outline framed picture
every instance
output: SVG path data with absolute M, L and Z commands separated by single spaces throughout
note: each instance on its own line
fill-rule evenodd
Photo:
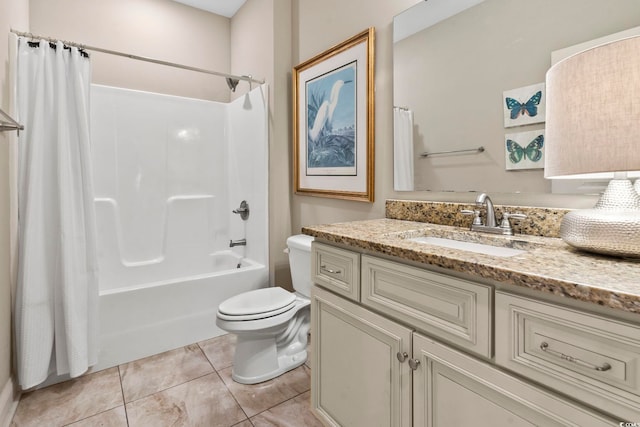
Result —
M 335 198 L 370 202 L 374 200 L 374 28 L 370 28 L 293 68 L 294 180 L 296 194 Z
M 506 170 L 539 169 L 544 168 L 544 150 L 545 134 L 544 129 L 515 133 L 505 135 L 505 156 Z
M 510 127 L 545 122 L 545 83 L 540 83 L 533 85 L 524 87 L 503 92 L 504 127 Z

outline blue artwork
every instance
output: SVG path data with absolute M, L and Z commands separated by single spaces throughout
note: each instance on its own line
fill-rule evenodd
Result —
M 524 158 L 528 157 L 530 161 L 537 162 L 542 158 L 542 152 L 541 150 L 544 144 L 544 135 L 539 135 L 524 148 L 515 141 L 507 138 L 506 144 L 510 159 L 512 163 L 519 163 Z
M 531 117 L 537 116 L 538 110 L 538 106 L 542 97 L 542 91 L 538 91 L 527 101 L 524 103 L 522 103 L 517 100 L 506 96 L 506 105 L 510 112 L 510 117 L 513 121 L 520 115 L 526 114 Z
M 511 134 L 506 134 L 505 139 L 506 169 L 535 169 L 544 167 L 544 129 Z
M 521 126 L 531 124 L 544 122 L 546 113 L 545 104 L 545 83 L 541 83 L 515 89 L 504 91 L 502 99 L 503 103 L 504 119 L 504 127 Z
M 307 173 L 317 175 L 355 175 L 356 151 L 356 63 L 353 62 L 306 82 L 307 108 Z M 314 168 L 323 168 L 323 170 L 309 171 Z

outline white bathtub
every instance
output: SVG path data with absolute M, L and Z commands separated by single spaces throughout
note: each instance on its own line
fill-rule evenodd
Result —
M 204 274 L 167 281 L 143 284 L 124 288 L 100 291 L 100 335 L 98 364 L 94 370 L 103 369 L 218 336 L 225 333 L 215 325 L 216 310 L 221 301 L 239 293 L 268 286 L 268 269 L 263 265 L 240 257 L 229 250 L 212 255 L 214 270 L 209 274 Z

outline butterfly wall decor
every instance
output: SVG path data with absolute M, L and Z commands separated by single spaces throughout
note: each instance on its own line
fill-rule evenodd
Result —
M 509 134 L 505 135 L 505 161 L 507 170 L 520 169 L 532 169 L 544 167 L 544 130 L 535 130 L 531 131 Z
M 519 115 L 527 115 L 531 117 L 535 117 L 538 113 L 538 106 L 542 97 L 542 91 L 538 91 L 527 101 L 524 104 L 515 99 L 506 96 L 506 105 L 509 110 L 511 110 L 510 114 L 510 118 L 513 120 L 517 119 Z
M 538 84 L 511 90 L 503 92 L 504 127 L 518 126 L 543 122 L 545 121 L 545 83 Z

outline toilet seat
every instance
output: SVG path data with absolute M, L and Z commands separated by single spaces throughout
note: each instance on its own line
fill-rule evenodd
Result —
M 292 309 L 295 305 L 296 299 L 296 295 L 279 287 L 265 288 L 259 289 L 237 295 L 226 300 L 219 305 L 217 316 L 222 319 L 226 320 L 235 321 L 256 320 L 274 316 L 285 312 Z

